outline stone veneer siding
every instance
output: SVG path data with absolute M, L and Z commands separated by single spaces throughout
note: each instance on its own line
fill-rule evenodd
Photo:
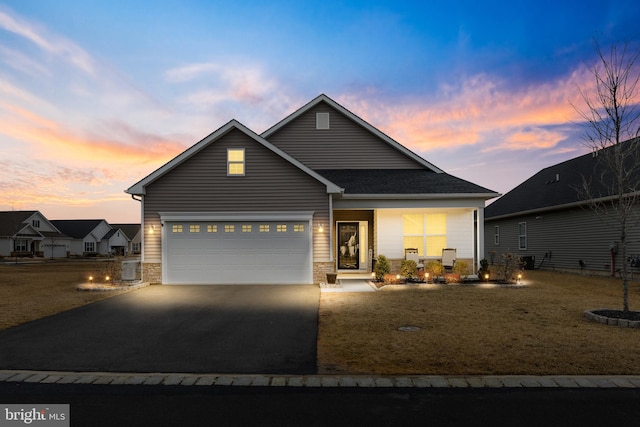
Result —
M 162 272 L 161 263 L 142 263 L 142 280 L 147 283 L 156 284 L 162 284 Z
M 334 262 L 313 262 L 313 280 L 314 284 L 318 284 L 322 282 L 327 283 L 326 274 L 329 273 L 335 273 L 336 271 Z

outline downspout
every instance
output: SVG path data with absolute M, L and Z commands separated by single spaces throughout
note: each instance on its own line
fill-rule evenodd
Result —
M 141 203 L 141 226 L 142 236 L 140 252 L 141 255 L 140 262 L 141 263 L 140 268 L 141 282 L 144 282 L 144 269 L 142 265 L 144 258 L 144 253 L 145 247 L 144 243 L 145 239 L 144 216 L 143 199 L 140 195 L 140 198 L 136 198 L 136 194 L 131 194 L 131 198 Z
M 329 258 L 332 263 L 334 261 L 333 250 L 334 245 L 333 244 L 333 213 L 332 198 L 332 194 L 329 194 L 329 223 L 327 229 L 328 227 L 329 239 Z

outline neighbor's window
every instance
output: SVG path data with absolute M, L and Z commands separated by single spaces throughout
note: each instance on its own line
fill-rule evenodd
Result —
M 245 176 L 245 149 L 227 149 L 227 174 L 230 176 Z
M 217 225 L 207 225 L 207 232 L 210 233 L 215 233 L 219 230 L 217 230 Z
M 499 245 L 500 243 L 500 233 L 499 226 L 494 226 L 494 243 L 495 245 Z
M 248 224 L 243 224 L 242 227 L 242 232 L 244 233 L 248 233 L 252 232 L 252 225 Z
M 304 224 L 294 224 L 294 232 L 304 232 Z
M 519 249 L 522 250 L 526 250 L 527 248 L 527 226 L 526 222 L 521 222 L 518 224 L 519 236 Z
M 27 251 L 28 241 L 25 239 L 16 239 L 14 242 L 14 251 L 19 252 L 25 252 Z
M 259 232 L 269 232 L 270 230 L 270 226 L 267 224 L 262 224 L 260 225 L 259 226 Z
M 180 224 L 176 224 L 172 225 L 172 232 L 175 233 L 182 233 L 183 231 L 183 226 Z
M 84 242 L 84 252 L 95 252 L 95 242 Z
M 277 232 L 286 232 L 287 230 L 287 225 L 285 224 L 277 224 L 276 229 Z
M 232 233 L 236 230 L 235 229 L 234 225 L 225 225 L 224 228 L 225 233 Z
M 32 220 L 32 224 L 34 228 L 39 228 L 40 226 L 40 220 Z
M 403 236 L 404 248 L 417 248 L 419 256 L 425 256 L 432 257 L 441 256 L 443 248 L 447 248 L 447 222 L 446 213 L 430 213 L 426 214 L 403 214 Z

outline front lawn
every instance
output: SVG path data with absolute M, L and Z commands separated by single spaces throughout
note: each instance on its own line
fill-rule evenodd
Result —
M 584 309 L 601 308 L 622 308 L 621 281 L 542 271 L 526 271 L 525 288 L 492 288 L 461 286 L 392 286 L 375 293 L 324 293 L 321 297 L 318 348 L 318 373 L 385 374 L 498 375 L 519 374 L 545 375 L 550 374 L 640 374 L 640 330 L 608 326 L 587 321 L 583 316 Z M 640 283 L 631 282 L 630 303 L 632 310 L 640 310 Z M 418 331 L 399 331 L 402 326 L 419 326 Z
M 0 266 L 0 330 L 64 311 L 112 296 L 123 291 L 96 292 L 80 291 L 74 290 L 77 285 L 86 281 L 89 275 L 96 275 L 106 270 L 106 265 L 104 261 L 83 260 L 71 261 L 48 261 L 15 265 L 10 260 L 5 258 Z

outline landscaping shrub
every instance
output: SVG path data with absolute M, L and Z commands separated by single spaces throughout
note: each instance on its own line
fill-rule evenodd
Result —
M 374 270 L 376 281 L 380 281 L 384 280 L 385 275 L 391 273 L 391 267 L 389 262 L 387 258 L 383 255 L 379 255 L 377 259 L 376 265 Z
M 409 279 L 415 279 L 417 276 L 417 263 L 413 260 L 403 260 L 401 266 L 401 275 Z

